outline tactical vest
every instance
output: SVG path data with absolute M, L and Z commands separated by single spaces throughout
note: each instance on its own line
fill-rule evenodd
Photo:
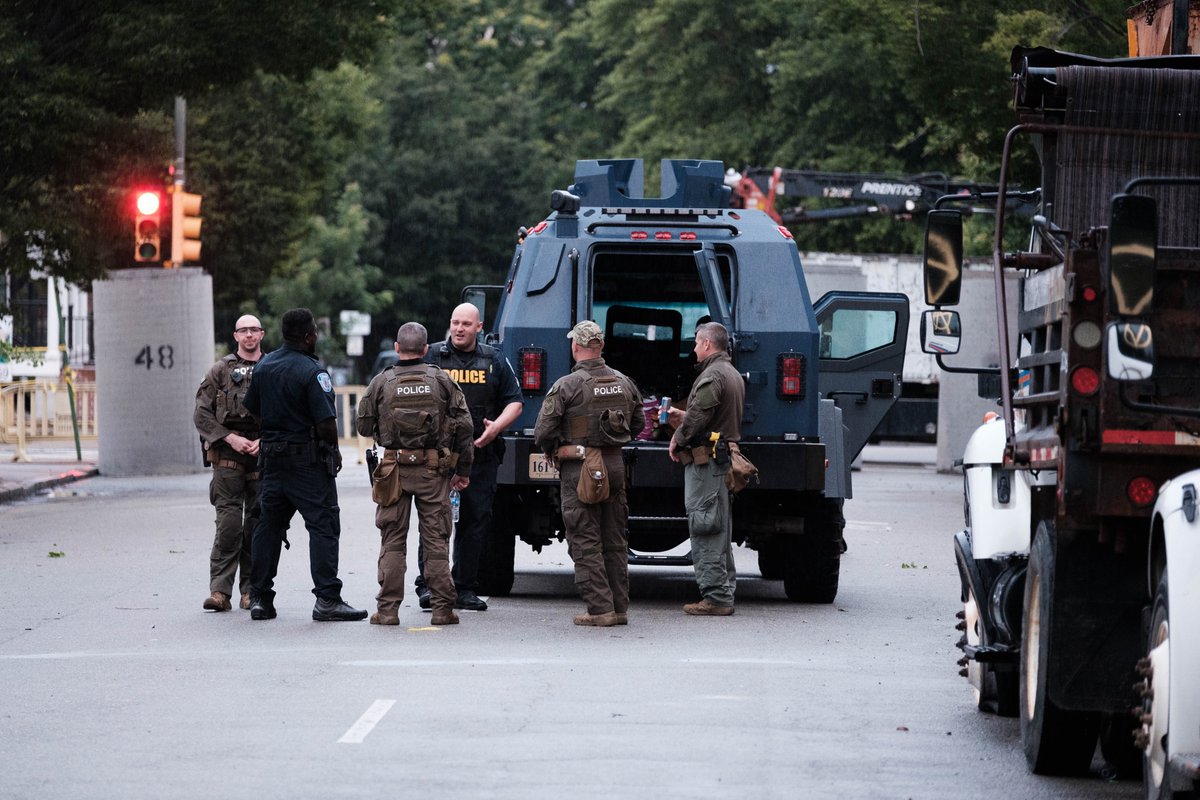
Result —
M 564 425 L 568 444 L 579 444 L 595 447 L 606 447 L 620 445 L 628 442 L 632 439 L 628 415 L 631 401 L 626 379 L 614 371 L 606 369 L 600 373 L 589 373 L 582 388 L 583 402 L 564 413 Z
M 223 369 L 218 376 L 218 392 L 216 393 L 214 415 L 218 423 L 231 431 L 242 433 L 259 431 L 259 424 L 245 406 L 244 401 L 249 388 L 255 367 L 254 363 L 245 362 L 234 353 L 222 358 Z
M 478 438 L 484 431 L 483 419 L 498 412 L 493 408 L 495 393 L 497 389 L 494 371 L 494 362 L 497 351 L 494 347 L 478 342 L 468 362 L 463 365 L 446 341 L 430 349 L 433 359 L 462 389 L 473 421 L 473 437 Z
M 436 379 L 437 367 L 422 364 L 420 370 L 397 372 L 398 367 L 390 370 L 379 399 L 377 424 L 380 434 L 379 439 L 386 447 L 412 449 L 437 448 L 442 436 L 445 418 L 443 397 Z

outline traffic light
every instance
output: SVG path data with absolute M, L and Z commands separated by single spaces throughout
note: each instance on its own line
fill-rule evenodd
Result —
M 156 262 L 160 260 L 161 252 L 161 193 L 153 190 L 139 190 L 135 197 L 135 247 L 134 258 L 135 262 Z
M 176 266 L 180 266 L 185 262 L 194 262 L 199 260 L 202 246 L 200 239 L 202 220 L 199 215 L 201 206 L 202 196 L 184 191 L 181 186 L 176 185 L 172 192 L 172 240 L 171 261 Z

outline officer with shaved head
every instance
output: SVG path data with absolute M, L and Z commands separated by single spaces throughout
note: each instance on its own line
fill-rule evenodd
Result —
M 443 369 L 463 390 L 472 417 L 474 453 L 469 486 L 461 492 L 460 519 L 455 527 L 452 558 L 456 608 L 477 611 L 487 610 L 487 603 L 479 597 L 481 560 L 485 539 L 490 535 L 498 469 L 504 454 L 503 432 L 519 417 L 523 407 L 522 394 L 512 366 L 498 349 L 477 340 L 484 326 L 479 309 L 471 303 L 462 303 L 453 310 L 447 339 L 430 347 L 424 360 Z M 430 608 L 430 592 L 424 580 L 424 552 L 419 550 L 419 570 L 416 587 L 421 608 Z
M 258 485 L 259 419 L 245 407 L 244 402 L 255 367 L 262 356 L 261 343 L 264 332 L 258 317 L 243 314 L 236 322 L 233 333 L 236 350 L 218 361 L 208 371 L 197 392 L 193 420 L 201 439 L 206 461 L 214 469 L 210 487 L 210 500 L 216 511 L 216 533 L 210 556 L 210 594 L 203 602 L 203 609 L 218 612 L 231 610 L 235 575 L 239 582 L 240 608 L 248 609 L 250 605 L 251 536 L 256 520 L 256 500 Z

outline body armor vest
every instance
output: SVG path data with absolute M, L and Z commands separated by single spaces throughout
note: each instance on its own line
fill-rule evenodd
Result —
M 471 359 L 463 365 L 448 343 L 443 342 L 430 350 L 437 364 L 459 385 L 463 392 L 472 417 L 474 438 L 478 438 L 484 431 L 483 419 L 493 413 L 494 395 L 497 389 L 493 375 L 496 348 L 482 343 L 477 343 Z
M 244 401 L 250 385 L 255 364 L 243 361 L 235 353 L 223 357 L 224 370 L 219 381 L 219 391 L 216 393 L 214 415 L 217 422 L 229 430 L 240 433 L 258 432 L 259 424 L 245 406 Z
M 435 377 L 437 368 L 429 365 L 421 365 L 422 369 L 396 373 L 394 369 L 386 380 L 380 402 L 377 426 L 381 432 L 380 441 L 387 447 L 411 449 L 435 448 L 439 445 L 443 426 L 443 399 Z
M 569 444 L 578 444 L 595 447 L 606 447 L 620 445 L 628 442 L 632 439 L 628 417 L 630 400 L 625 378 L 608 369 L 601 373 L 588 375 L 583 388 L 584 402 L 564 414 L 564 422 Z

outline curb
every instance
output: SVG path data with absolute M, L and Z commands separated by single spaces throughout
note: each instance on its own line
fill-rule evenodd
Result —
M 88 470 L 72 470 L 63 473 L 56 477 L 8 490 L 0 490 L 0 505 L 8 504 L 24 499 L 48 489 L 99 475 L 99 469 L 94 467 Z

